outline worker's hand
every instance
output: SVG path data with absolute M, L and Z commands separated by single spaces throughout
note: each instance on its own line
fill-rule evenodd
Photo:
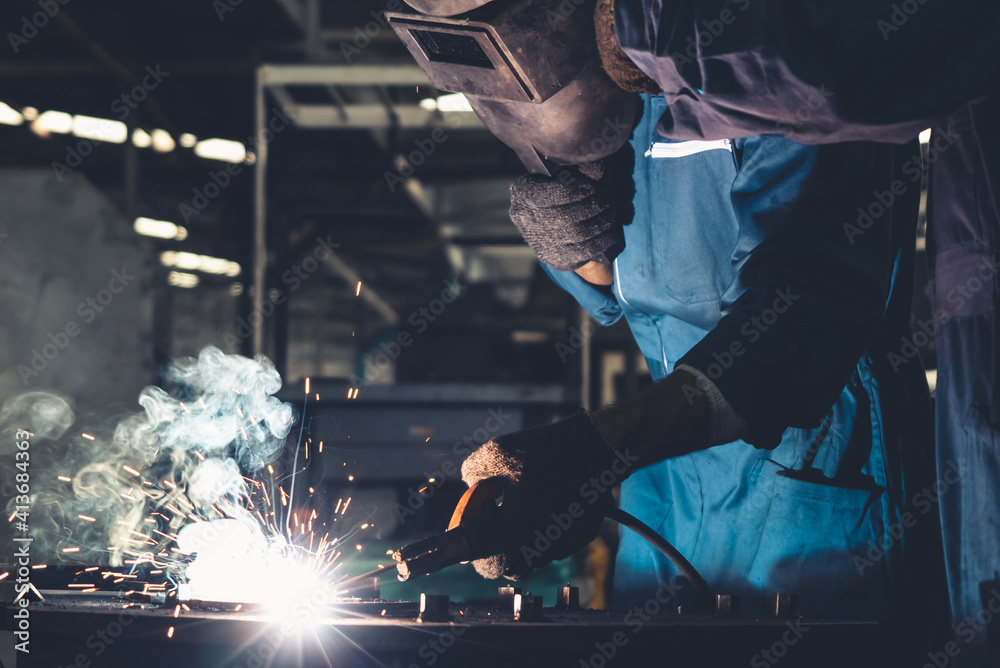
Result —
M 600 161 L 576 166 L 563 167 L 552 177 L 535 174 L 528 174 L 518 178 L 511 186 L 511 218 L 541 261 L 557 270 L 568 271 L 575 270 L 608 251 L 618 253 L 624 245 L 622 224 L 613 205 L 610 181 L 605 175 L 605 161 Z
M 615 506 L 611 488 L 629 476 L 634 461 L 627 451 L 617 452 L 608 444 L 586 411 L 581 410 L 567 420 L 498 437 L 481 446 L 462 465 L 463 480 L 470 486 L 482 480 L 494 479 L 504 488 L 503 502 L 499 509 L 497 525 L 489 551 L 494 555 L 474 562 L 475 569 L 486 578 L 521 579 L 533 569 L 573 554 L 596 537 L 605 514 Z

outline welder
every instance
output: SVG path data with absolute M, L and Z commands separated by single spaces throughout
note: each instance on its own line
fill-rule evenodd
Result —
M 410 0 L 417 15 L 389 15 L 395 28 L 436 86 L 463 91 L 488 127 L 516 150 L 532 173 L 518 179 L 511 188 L 511 216 L 551 277 L 604 326 L 626 318 L 656 383 L 637 397 L 601 410 L 491 440 L 462 465 L 466 483 L 497 478 L 506 488 L 491 557 L 474 562 L 483 576 L 519 578 L 538 566 L 574 553 L 594 537 L 614 501 L 611 485 L 621 483 L 621 507 L 664 535 L 694 564 L 716 591 L 742 595 L 746 612 L 760 614 L 770 593 L 796 592 L 806 616 L 899 620 L 932 605 L 942 573 L 936 515 L 916 515 L 908 501 L 934 478 L 927 386 L 919 364 L 892 371 L 885 354 L 908 333 L 918 189 L 896 184 L 918 147 L 862 142 L 809 146 L 777 136 L 741 136 L 709 141 L 670 141 L 656 131 L 668 104 L 659 87 L 618 48 L 611 4 L 473 0 Z M 615 565 L 615 607 L 639 605 L 677 571 L 642 539 L 624 532 Z M 844 228 L 875 200 L 887 202 L 859 235 Z M 601 136 L 625 116 L 625 131 Z
M 952 623 L 958 627 L 985 610 L 984 592 L 989 591 L 1000 569 L 1000 424 L 1000 283 L 997 279 L 997 245 L 1000 234 L 1000 44 L 996 37 L 1000 4 L 975 0 L 942 3 L 922 0 L 879 0 L 843 3 L 801 1 L 787 6 L 755 0 L 718 3 L 682 0 L 663 5 L 645 0 L 617 0 L 612 8 L 614 41 L 663 93 L 669 105 L 657 123 L 660 134 L 675 139 L 711 140 L 774 132 L 805 143 L 823 143 L 864 139 L 904 142 L 923 129 L 933 128 L 928 148 L 927 255 L 932 317 L 928 328 L 935 338 L 937 367 L 936 418 L 937 485 L 948 480 L 956 467 L 960 474 L 939 500 Z M 1000 645 L 987 657 L 985 625 L 977 624 L 973 636 L 955 634 L 964 665 L 995 665 L 1000 659 Z M 888 354 L 897 358 L 915 338 L 905 337 Z

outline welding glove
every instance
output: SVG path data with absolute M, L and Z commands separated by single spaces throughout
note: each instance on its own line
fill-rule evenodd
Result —
M 557 270 L 569 271 L 579 268 L 597 256 L 612 253 L 611 259 L 625 246 L 622 226 L 613 203 L 611 179 L 606 175 L 605 160 L 575 166 L 562 167 L 553 177 L 535 174 L 528 174 L 518 178 L 511 186 L 511 219 L 542 262 Z
M 492 556 L 472 562 L 477 571 L 486 578 L 495 579 L 501 576 L 514 580 L 524 577 L 533 569 L 575 553 L 598 535 L 603 518 L 615 505 L 611 488 L 626 478 L 631 471 L 632 461 L 628 454 L 616 452 L 598 430 L 587 411 L 581 410 L 566 420 L 497 437 L 483 445 L 469 456 L 462 466 L 463 479 L 470 487 L 480 481 L 490 479 L 500 483 L 505 492 L 497 517 L 497 525 L 488 551 Z

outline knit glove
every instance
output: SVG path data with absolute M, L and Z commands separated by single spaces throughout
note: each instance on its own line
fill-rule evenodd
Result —
M 612 204 L 603 160 L 576 166 L 564 167 L 553 177 L 535 174 L 528 174 L 518 178 L 511 186 L 511 219 L 542 262 L 557 270 L 568 271 L 579 268 L 595 257 L 611 249 L 624 247 L 624 237 L 621 223 Z
M 497 514 L 497 525 L 487 551 L 491 556 L 472 562 L 482 576 L 493 579 L 503 576 L 513 580 L 523 578 L 533 569 L 575 553 L 596 537 L 606 513 L 614 507 L 612 488 L 627 477 L 635 460 L 626 452 L 616 452 L 606 441 L 594 424 L 588 412 L 581 410 L 566 420 L 497 437 L 483 445 L 469 456 L 462 466 L 462 478 L 469 486 L 490 478 L 504 487 L 504 497 Z

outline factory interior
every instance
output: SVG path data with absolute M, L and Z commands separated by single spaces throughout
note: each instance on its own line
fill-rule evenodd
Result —
M 0 289 L 5 305 L 0 334 L 0 486 L 6 519 L 0 558 L 0 667 L 180 666 L 627 666 L 650 662 L 677 666 L 924 665 L 894 662 L 893 630 L 871 619 L 810 619 L 807 591 L 767 591 L 766 614 L 716 586 L 708 603 L 684 575 L 650 587 L 645 606 L 615 602 L 616 557 L 625 529 L 607 518 L 589 543 L 516 581 L 484 579 L 466 556 L 448 558 L 461 509 L 473 507 L 461 467 L 467 456 L 491 439 L 626 401 L 653 387 L 650 365 L 624 317 L 604 327 L 551 278 L 511 220 L 511 183 L 527 171 L 520 155 L 493 134 L 462 93 L 435 87 L 383 13 L 412 11 L 400 0 L 181 0 L 153 3 L 10 0 L 0 13 Z M 924 172 L 916 227 L 911 323 L 931 318 L 925 251 L 927 178 Z M 913 339 L 932 393 L 937 367 L 933 336 Z M 31 549 L 30 587 L 17 577 L 26 545 Z M 442 561 L 408 561 L 405 547 Z M 30 505 L 19 484 L 30 479 Z

